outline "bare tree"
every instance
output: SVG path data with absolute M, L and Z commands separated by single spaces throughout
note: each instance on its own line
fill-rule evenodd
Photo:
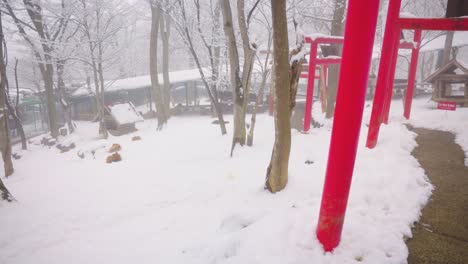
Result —
M 20 34 L 30 46 L 37 61 L 41 74 L 43 78 L 46 96 L 48 114 L 49 128 L 53 137 L 57 137 L 58 135 L 57 116 L 56 115 L 55 100 L 53 88 L 53 72 L 54 74 L 52 53 L 53 49 L 53 43 L 63 24 L 59 24 L 55 32 L 49 32 L 49 28 L 46 24 L 42 11 L 42 7 L 40 1 L 26 0 L 22 0 L 25 9 L 32 24 L 31 25 L 19 19 L 14 10 L 12 5 L 9 0 L 2 0 L 6 9 L 7 14 L 12 17 L 14 23 L 17 27 Z M 30 31 L 35 32 L 38 36 L 39 40 L 36 42 L 31 33 L 27 33 Z M 31 30 L 27 32 L 26 28 Z
M 9 135 L 9 127 L 8 123 L 9 119 L 9 115 L 8 110 L 6 106 L 6 93 L 7 95 L 6 86 L 7 81 L 6 76 L 6 67 L 4 58 L 5 46 L 6 48 L 5 42 L 2 23 L 1 12 L 0 13 L 0 149 L 4 163 L 4 167 L 5 177 L 10 176 L 14 171 L 13 165 L 11 157 L 11 143 Z M 2 191 L 2 199 L 4 194 L 4 190 L 0 190 Z
M 170 84 L 169 71 L 169 44 L 171 25 L 171 20 L 169 16 L 161 10 L 160 19 L 160 33 L 162 44 L 162 62 L 163 84 L 163 98 L 165 109 L 166 117 L 169 118 L 170 116 L 171 88 Z M 169 7 L 168 0 L 165 0 L 165 8 Z
M 251 122 L 249 132 L 247 138 L 247 146 L 253 146 L 254 133 L 256 122 L 256 116 L 260 103 L 263 101 L 266 82 L 270 73 L 271 68 L 269 65 L 269 59 L 271 52 L 271 47 L 272 43 L 271 32 L 269 32 L 267 48 L 266 53 L 266 57 L 263 62 L 257 57 L 261 66 L 261 81 L 256 100 L 253 112 L 251 118 Z
M 66 8 L 65 0 L 61 0 L 61 11 L 59 23 L 63 24 L 63 25 L 57 35 L 55 51 L 56 63 L 55 62 L 57 79 L 57 89 L 59 101 L 62 108 L 63 115 L 68 128 L 69 133 L 73 133 L 75 130 L 75 125 L 72 120 L 71 105 L 68 99 L 66 88 L 64 74 L 65 76 L 65 70 L 70 57 L 74 54 L 74 45 L 69 44 L 79 30 L 79 25 L 75 25 L 74 30 L 69 27 L 72 15 L 74 10 L 71 8 Z
M 288 169 L 291 144 L 291 140 L 290 109 L 291 99 L 289 71 L 289 62 L 288 58 L 289 52 L 286 7 L 286 0 L 271 0 L 273 35 L 273 56 L 275 68 L 274 78 L 275 78 L 275 99 L 276 104 L 274 116 L 275 122 L 275 140 L 271 157 L 270 163 L 267 169 L 265 187 L 271 192 L 275 193 L 284 189 L 288 181 Z
M 95 89 L 96 105 L 98 113 L 94 121 L 99 121 L 99 133 L 104 137 L 108 137 L 108 132 L 105 123 L 104 118 L 106 110 L 105 107 L 105 91 L 113 82 L 106 82 L 104 76 L 106 68 L 116 64 L 122 51 L 117 46 L 117 33 L 125 27 L 124 20 L 126 16 L 126 5 L 124 1 L 115 0 L 111 1 L 98 0 L 94 1 L 79 0 L 79 9 L 73 21 L 78 25 L 78 31 L 79 42 L 88 45 L 78 45 L 88 50 L 82 50 L 83 56 L 76 58 L 92 70 Z
M 14 74 L 15 78 L 16 90 L 16 94 L 15 105 L 13 106 L 11 101 L 12 101 L 9 97 L 10 92 L 10 88 L 9 86 L 6 92 L 6 100 L 5 102 L 9 113 L 13 119 L 15 123 L 16 129 L 17 129 L 20 136 L 23 151 L 27 149 L 27 143 L 25 134 L 23 126 L 19 117 L 18 109 L 19 109 L 20 94 L 19 89 L 18 72 L 17 67 L 18 69 L 18 60 L 16 57 L 15 59 Z
M 160 6 L 154 1 L 150 1 L 151 15 L 151 25 L 150 48 L 150 72 L 152 88 L 153 96 L 155 103 L 156 107 L 156 111 L 158 122 L 157 130 L 161 130 L 167 122 L 168 118 L 168 113 L 166 113 L 167 108 L 164 101 L 163 96 L 164 96 L 159 85 L 158 73 L 157 64 L 157 46 L 159 25 L 161 18 L 162 14 Z
M 181 18 L 180 20 L 172 19 L 175 27 L 179 34 L 182 38 L 185 44 L 193 58 L 198 69 L 200 74 L 201 79 L 204 85 L 213 107 L 217 117 L 220 126 L 221 134 L 224 135 L 227 133 L 224 119 L 219 101 L 215 98 L 216 90 L 215 92 L 216 85 L 210 86 L 209 82 L 206 75 L 201 63 L 199 54 L 196 49 L 194 44 L 191 27 L 189 26 L 191 25 L 188 20 L 185 6 L 185 2 L 182 0 L 177 0 L 179 14 Z
M 250 83 L 255 56 L 256 49 L 256 45 L 250 42 L 248 32 L 248 19 L 246 19 L 245 10 L 245 4 L 244 0 L 238 0 L 237 3 L 238 21 L 242 44 L 244 57 L 242 73 L 240 70 L 239 56 L 237 48 L 236 36 L 233 24 L 232 13 L 230 4 L 228 0 L 220 0 L 224 24 L 223 28 L 226 36 L 229 53 L 231 84 L 233 93 L 234 113 L 234 127 L 231 151 L 231 157 L 232 155 L 236 144 L 243 146 L 246 140 L 246 128 L 245 119 L 247 110 L 247 106 L 249 98 Z M 258 4 L 258 0 L 249 13 L 249 17 Z

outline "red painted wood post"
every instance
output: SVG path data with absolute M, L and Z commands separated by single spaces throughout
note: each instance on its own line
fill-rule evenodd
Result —
M 317 47 L 318 45 L 316 41 L 312 40 L 311 45 L 309 63 L 308 80 L 307 87 L 306 100 L 306 104 L 304 114 L 304 123 L 303 130 L 304 132 L 308 132 L 310 128 L 313 99 L 314 87 L 316 67 Z
M 386 89 L 386 94 L 383 112 L 383 122 L 384 124 L 388 124 L 389 115 L 393 93 L 394 82 L 396 67 L 398 59 L 398 54 L 400 43 L 400 38 L 399 40 L 401 30 L 396 28 L 395 29 L 394 35 L 395 34 L 393 50 L 394 52 L 391 61 L 389 76 L 388 77 L 388 81 Z
M 346 22 L 342 61 L 338 86 L 337 100 L 326 173 L 318 224 L 316 232 L 319 240 L 326 251 L 331 251 L 339 244 L 342 230 L 353 171 L 362 119 L 374 40 L 378 12 L 379 0 L 364 1 L 360 0 L 349 0 L 348 5 L 347 18 Z
M 390 0 L 383 43 L 377 79 L 377 83 L 373 101 L 373 105 L 369 127 L 366 145 L 369 148 L 374 148 L 377 142 L 380 126 L 382 122 L 382 116 L 384 104 L 386 83 L 389 77 L 389 62 L 392 57 L 392 48 L 395 41 L 394 39 L 399 37 L 394 35 L 394 26 L 398 20 L 401 4 L 401 0 Z
M 416 77 L 416 73 L 418 62 L 419 53 L 421 38 L 421 30 L 415 30 L 414 35 L 413 41 L 416 45 L 412 50 L 410 66 L 408 79 L 408 83 L 405 100 L 404 111 L 404 117 L 409 120 L 410 116 L 413 96 L 414 94 L 414 88 Z

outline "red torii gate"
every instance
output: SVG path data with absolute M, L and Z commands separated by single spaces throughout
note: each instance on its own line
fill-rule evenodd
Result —
M 399 13 L 401 4 L 401 0 L 391 0 L 389 4 L 389 9 L 387 18 L 383 44 L 376 89 L 366 145 L 369 148 L 374 148 L 377 143 L 380 126 L 383 122 L 387 125 L 393 88 L 393 82 L 397 57 L 397 50 L 394 43 L 398 43 L 401 30 L 415 30 L 414 35 L 414 42 L 418 44 L 412 50 L 407 89 L 404 107 L 404 118 L 410 119 L 412 100 L 414 92 L 414 88 L 421 38 L 421 30 L 428 30 L 463 31 L 468 31 L 468 18 L 464 17 L 450 18 L 400 18 Z
M 311 114 L 313 99 L 314 85 L 316 65 L 322 65 L 326 67 L 331 64 L 340 64 L 342 59 L 338 57 L 330 58 L 317 58 L 317 49 L 319 44 L 343 44 L 343 37 L 331 36 L 321 36 L 314 38 L 310 36 L 305 37 L 305 42 L 311 44 L 309 59 L 309 67 L 307 75 L 301 73 L 301 78 L 307 78 L 308 78 L 307 88 L 306 97 L 306 102 L 304 114 L 304 122 L 303 131 L 306 132 L 310 129 Z M 314 76 L 314 78 L 307 77 Z
M 342 59 L 338 57 L 330 58 L 327 57 L 323 58 L 317 58 L 317 51 L 318 45 L 323 44 L 343 44 L 343 37 L 335 36 L 321 36 L 317 37 L 307 36 L 304 41 L 311 44 L 311 48 L 309 58 L 309 66 L 307 74 L 301 74 L 300 78 L 308 78 L 311 74 L 315 77 L 312 79 L 308 79 L 307 87 L 305 111 L 304 116 L 303 131 L 307 133 L 310 129 L 310 126 L 312 115 L 311 116 L 313 102 L 314 84 L 314 79 L 321 77 L 315 75 L 315 69 L 316 65 L 323 65 L 325 74 L 325 79 L 326 81 L 327 70 L 327 66 L 331 64 L 340 64 Z M 421 31 L 418 29 L 419 38 L 416 38 L 416 35 L 413 43 L 409 42 L 403 42 L 399 43 L 399 49 L 413 49 L 412 54 L 415 54 L 417 63 L 417 58 L 419 51 L 419 45 L 421 35 L 420 36 Z M 414 80 L 416 71 L 416 65 L 414 65 L 414 70 L 412 67 L 410 72 L 414 72 L 413 77 L 413 84 Z M 395 73 L 395 67 L 393 67 L 392 72 Z M 393 88 L 393 79 L 391 85 Z M 415 46 L 416 42 L 418 45 Z M 413 65 L 414 63 L 410 64 Z M 410 76 L 411 79 L 411 73 Z M 411 96 L 412 99 L 412 93 Z
M 363 112 L 369 71 L 377 19 L 379 0 L 349 0 L 343 47 L 342 63 L 338 85 L 337 99 L 324 186 L 316 235 L 326 251 L 331 251 L 339 244 L 345 215 L 356 155 Z M 401 0 L 390 0 L 376 90 L 368 136 L 367 147 L 371 148 L 375 146 L 380 125 L 390 106 L 391 95 L 393 88 L 390 84 L 393 80 L 393 69 L 396 62 L 396 51 L 398 47 L 400 31 L 404 29 L 415 29 L 415 41 L 420 39 L 421 30 L 468 30 L 468 17 L 431 19 L 427 18 L 399 18 Z M 408 89 L 405 104 L 405 116 L 409 117 L 412 95 L 414 87 L 414 80 L 408 80 Z M 411 61 L 410 72 L 416 67 L 418 50 L 420 40 L 413 50 Z

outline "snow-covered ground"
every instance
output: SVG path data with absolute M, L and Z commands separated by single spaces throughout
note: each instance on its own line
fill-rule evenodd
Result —
M 97 132 L 96 124 L 78 123 L 78 136 L 67 140 L 77 142 L 77 148 L 66 153 L 40 146 L 30 145 L 30 150 L 22 152 L 23 157 L 15 163 L 15 175 L 3 180 L 18 201 L 12 204 L 0 204 L 0 263 L 140 263 L 240 263 L 244 264 L 253 263 L 405 263 L 408 253 L 404 239 L 411 236 L 411 224 L 418 219 L 421 209 L 429 198 L 432 188 L 418 162 L 409 154 L 416 145 L 414 133 L 407 130 L 401 117 L 402 109 L 401 101 L 393 101 L 391 123 L 382 127 L 379 144 L 372 151 L 364 147 L 371 107 L 366 107 L 355 170 L 341 244 L 333 253 L 324 253 L 315 235 L 327 157 L 331 125 L 328 121 L 321 129 L 313 129 L 310 134 L 293 133 L 289 183 L 285 190 L 274 195 L 263 189 L 264 177 L 271 152 L 274 135 L 273 119 L 266 115 L 259 115 L 254 147 L 236 148 L 233 159 L 229 157 L 231 136 L 221 136 L 218 128 L 209 117 L 173 117 L 163 132 L 156 132 L 155 120 L 139 123 L 139 131 L 129 135 L 97 142 L 94 137 Z M 468 109 L 462 109 L 452 112 L 431 109 L 427 99 L 419 99 L 414 103 L 412 124 L 457 132 L 457 141 L 468 152 Z M 112 143 L 122 144 L 122 162 L 105 164 L 106 151 Z M 318 103 L 313 115 L 322 121 Z M 131 136 L 141 135 L 142 141 L 132 141 Z M 77 156 L 78 149 L 86 154 L 83 160 Z

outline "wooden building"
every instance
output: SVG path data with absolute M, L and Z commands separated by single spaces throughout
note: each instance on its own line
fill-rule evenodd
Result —
M 448 102 L 452 102 L 456 103 L 461 106 L 468 107 L 468 66 L 461 63 L 455 59 L 453 59 L 445 65 L 438 70 L 431 74 L 425 81 L 432 84 L 433 88 L 432 100 L 438 102 L 443 101 Z

